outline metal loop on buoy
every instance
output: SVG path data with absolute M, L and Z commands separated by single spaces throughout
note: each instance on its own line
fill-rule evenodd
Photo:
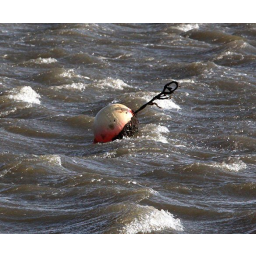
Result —
M 174 81 L 171 82 L 166 84 L 164 87 L 163 91 L 157 95 L 148 102 L 139 108 L 138 110 L 134 111 L 134 114 L 137 115 L 137 113 L 143 109 L 148 105 L 155 105 L 159 106 L 155 103 L 154 102 L 155 100 L 159 100 L 166 99 L 170 98 L 170 96 L 178 87 L 178 82 Z M 174 84 L 175 84 L 175 87 L 173 88 L 169 85 Z M 166 96 L 169 95 L 168 97 Z

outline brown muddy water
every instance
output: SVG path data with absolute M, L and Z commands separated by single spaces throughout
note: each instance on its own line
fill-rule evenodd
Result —
M 256 24 L 0 24 L 0 233 L 145 233 L 256 233 L 256 117 L 255 113 L 256 91 Z M 134 137 L 101 144 L 93 144 L 93 120 L 99 110 L 110 103 L 121 103 L 135 110 L 161 91 L 164 85 L 173 80 L 177 81 L 180 86 L 173 95 L 172 99 L 159 101 L 160 108 L 149 106 L 139 114 L 139 133 Z

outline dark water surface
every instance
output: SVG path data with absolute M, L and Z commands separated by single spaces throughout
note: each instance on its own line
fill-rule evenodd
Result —
M 256 117 L 255 113 L 256 91 L 256 24 L 0 24 L 0 209 L 0 233 L 256 233 Z M 162 90 L 163 85 L 172 80 L 178 81 L 180 86 L 171 99 L 157 102 L 161 109 L 151 105 L 139 114 L 140 132 L 134 137 L 103 144 L 93 144 L 92 126 L 94 117 L 101 108 L 111 103 L 122 103 L 135 110 Z

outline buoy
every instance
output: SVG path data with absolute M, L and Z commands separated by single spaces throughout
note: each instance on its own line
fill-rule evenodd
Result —
M 129 137 L 135 134 L 138 130 L 138 121 L 134 114 L 132 110 L 126 106 L 122 104 L 112 104 L 105 107 L 98 112 L 94 120 L 93 131 L 94 129 L 94 143 L 102 142 L 100 143 L 109 142 L 117 139 L 121 139 L 125 136 Z
M 126 136 L 126 137 L 130 137 L 138 132 L 138 126 L 139 122 L 136 116 L 138 112 L 145 108 L 148 105 L 155 105 L 159 107 L 154 101 L 157 100 L 168 99 L 173 92 L 178 88 L 178 84 L 176 81 L 172 81 L 164 86 L 163 91 L 154 97 L 148 102 L 140 107 L 138 110 L 134 111 L 122 104 L 112 104 L 105 107 L 98 112 L 94 120 L 93 131 L 94 129 L 94 143 L 103 143 L 113 141 L 117 139 L 121 139 Z M 170 85 L 175 83 L 175 87 L 173 89 Z

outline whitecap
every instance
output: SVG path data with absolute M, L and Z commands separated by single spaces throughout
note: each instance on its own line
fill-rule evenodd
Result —
M 156 130 L 157 132 L 162 133 L 169 133 L 170 131 L 167 127 L 159 125 L 157 125 Z
M 70 69 L 65 71 L 60 74 L 61 77 L 70 78 L 77 76 L 74 71 L 73 69 Z
M 156 139 L 158 141 L 164 143 L 168 143 L 168 142 L 167 138 L 162 134 L 164 133 L 168 133 L 170 132 L 168 128 L 167 127 L 158 125 L 155 130 L 157 134 Z
M 247 165 L 241 160 L 237 159 L 233 160 L 232 162 L 228 163 L 224 162 L 220 163 L 215 163 L 211 166 L 215 167 L 228 171 L 235 172 L 242 171 L 240 170 L 246 169 Z
M 168 128 L 164 126 L 152 124 L 149 124 L 142 128 L 142 132 L 148 135 L 146 136 L 145 137 L 147 139 L 154 140 L 163 143 L 168 143 L 168 141 L 166 137 L 162 134 L 166 134 L 170 132 Z
M 18 110 L 17 109 L 15 106 L 14 108 L 6 111 L 0 112 L 0 117 L 6 116 L 10 114 L 14 113 Z
M 184 229 L 182 224 L 181 223 L 180 219 L 176 218 L 170 213 L 169 212 L 162 209 L 158 210 L 153 207 L 147 206 L 139 206 L 141 209 L 143 213 L 140 214 L 134 219 L 129 223 L 124 226 L 120 233 L 130 234 L 143 233 L 149 233 L 159 231 L 157 232 L 167 229 L 172 229 L 178 231 L 183 231 Z
M 29 103 L 40 104 L 40 100 L 38 100 L 42 97 L 37 93 L 29 86 L 25 86 L 20 88 L 16 88 L 12 90 L 11 90 L 9 95 L 7 95 L 7 98 L 11 99 L 15 101 L 20 101 Z
M 197 24 L 182 24 L 176 27 L 176 28 L 185 32 L 189 31 L 193 29 L 199 29 L 199 25 Z
M 235 56 L 240 58 L 240 60 L 244 59 L 244 56 L 241 54 L 230 51 L 227 51 L 223 52 L 218 56 L 214 59 L 218 60 L 222 60 L 225 56 Z
M 100 87 L 102 89 L 106 89 L 111 88 L 115 89 L 122 90 L 125 88 L 130 88 L 131 86 L 127 84 L 123 81 L 120 79 L 113 79 L 109 77 L 108 78 L 101 80 L 97 81 L 95 84 L 96 87 Z
M 94 182 L 98 182 L 102 181 L 103 178 L 98 178 L 100 179 L 91 179 L 92 184 Z
M 160 108 L 165 109 L 175 109 L 180 110 L 181 108 L 180 106 L 172 101 L 172 99 L 166 99 L 164 100 L 156 100 L 154 101 Z M 144 96 L 143 99 L 145 99 L 147 102 L 151 100 L 156 94 L 157 93 L 150 93 L 150 95 Z
M 168 143 L 168 140 L 162 135 L 158 135 L 156 139 L 156 141 L 166 144 Z
M 58 61 L 54 58 L 49 57 L 51 58 L 42 58 L 40 57 L 36 59 L 32 59 L 28 61 L 29 63 L 42 64 L 49 64 L 57 62 Z
M 9 171 L 11 169 L 4 169 L 4 170 L 0 172 L 0 178 L 4 177 Z
M 77 74 L 76 73 L 74 69 L 67 69 L 69 70 L 64 70 L 63 72 L 59 74 L 60 77 L 69 78 L 75 78 L 73 77 L 77 78 L 90 79 L 89 77 L 85 76 L 84 76 Z
M 57 89 L 63 89 L 72 90 L 76 90 L 83 91 L 87 86 L 86 84 L 80 83 L 71 83 L 73 84 L 69 84 L 58 86 L 53 86 L 50 88 Z
M 59 155 L 41 155 L 43 156 L 39 156 L 39 159 L 47 162 L 52 165 L 62 166 L 60 165 L 62 165 L 61 158 Z
M 56 155 L 51 155 L 49 156 L 48 157 L 48 162 L 55 165 L 61 166 L 62 165 L 61 158 L 60 156 Z
M 137 181 L 130 180 L 126 183 L 130 184 L 131 183 L 135 185 L 137 184 Z
M 194 83 L 196 82 L 192 79 L 179 79 L 181 80 L 177 80 L 177 82 L 182 83 Z

